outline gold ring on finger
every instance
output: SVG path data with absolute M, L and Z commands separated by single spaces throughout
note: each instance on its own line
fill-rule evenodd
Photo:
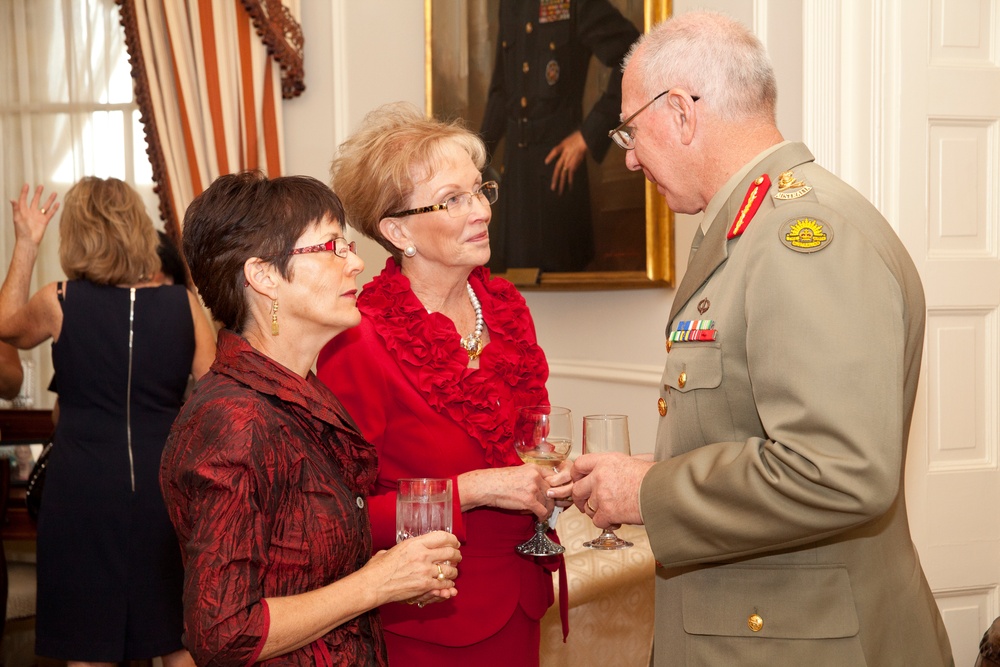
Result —
M 594 508 L 591 504 L 589 498 L 586 503 L 586 507 L 593 513 L 596 514 L 596 508 Z

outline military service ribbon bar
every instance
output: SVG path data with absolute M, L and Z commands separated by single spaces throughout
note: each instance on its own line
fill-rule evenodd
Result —
M 542 0 L 539 4 L 539 23 L 548 23 L 567 20 L 571 18 L 571 0 Z
M 713 341 L 716 339 L 717 331 L 714 327 L 714 320 L 690 320 L 678 322 L 677 329 L 670 334 L 669 341 L 674 342 Z

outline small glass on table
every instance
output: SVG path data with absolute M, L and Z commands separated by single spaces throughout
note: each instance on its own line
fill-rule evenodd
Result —
M 568 408 L 552 406 L 532 406 L 521 408 L 518 412 L 514 428 L 514 442 L 517 453 L 525 464 L 556 467 L 569 456 L 572 444 L 572 429 L 571 412 Z M 517 547 L 517 551 L 523 555 L 540 556 L 558 555 L 564 552 L 565 548 L 549 539 L 546 533 L 548 521 L 538 520 L 535 524 L 535 535 Z
M 583 420 L 583 453 L 619 452 L 630 456 L 627 415 L 608 415 L 586 415 Z M 633 543 L 622 539 L 614 533 L 614 529 L 620 526 L 608 526 L 597 538 L 583 543 L 584 547 L 600 550 L 618 550 L 632 547 Z

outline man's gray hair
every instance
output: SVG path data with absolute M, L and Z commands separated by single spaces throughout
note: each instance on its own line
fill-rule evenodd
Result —
M 771 60 L 759 39 L 741 23 L 722 13 L 706 11 L 697 11 L 677 15 L 655 26 L 632 46 L 623 63 L 624 68 L 639 54 L 634 64 L 642 86 L 650 99 L 670 86 L 682 88 L 692 95 L 700 97 L 698 104 L 710 107 L 717 116 L 727 121 L 737 121 L 764 117 L 774 123 L 777 87 Z

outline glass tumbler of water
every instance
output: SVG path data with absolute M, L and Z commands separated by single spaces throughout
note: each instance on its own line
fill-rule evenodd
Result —
M 439 530 L 452 532 L 452 480 L 431 478 L 398 479 L 396 511 L 396 533 L 397 543 L 408 538 Z

